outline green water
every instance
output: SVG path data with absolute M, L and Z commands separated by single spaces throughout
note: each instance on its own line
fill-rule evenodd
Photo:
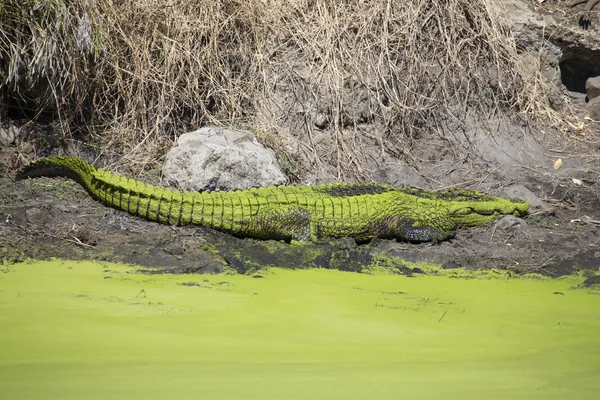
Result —
M 553 280 L 487 280 L 432 277 L 374 276 L 323 270 L 298 271 L 272 270 L 259 279 L 248 276 L 141 275 L 124 266 L 54 261 L 0 267 L 0 399 L 460 399 L 600 399 L 600 295 L 571 287 L 581 282 L 576 278 Z

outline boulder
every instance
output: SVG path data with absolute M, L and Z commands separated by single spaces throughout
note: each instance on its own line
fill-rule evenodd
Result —
M 282 184 L 286 183 L 286 177 L 280 169 L 273 151 L 262 146 L 251 132 L 247 131 L 208 126 L 196 131 L 183 134 L 177 141 L 177 145 L 168 152 L 162 172 L 165 179 L 168 184 L 184 190 L 197 191 L 230 190 Z

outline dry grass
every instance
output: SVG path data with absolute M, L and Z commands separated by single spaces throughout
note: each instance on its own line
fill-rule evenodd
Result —
M 461 124 L 469 114 L 525 113 L 538 115 L 550 113 L 543 83 L 535 66 L 523 64 L 494 0 L 353 0 L 338 1 L 314 0 L 207 0 L 55 0 L 44 2 L 29 0 L 5 0 L 0 6 L 0 24 L 6 27 L 0 33 L 1 102 L 9 106 L 22 105 L 30 116 L 47 113 L 61 122 L 66 136 L 82 132 L 102 140 L 101 154 L 123 154 L 131 164 L 144 164 L 155 158 L 182 132 L 208 123 L 254 127 L 283 151 L 295 151 L 284 143 L 295 143 L 307 156 L 308 162 L 332 164 L 342 178 L 346 171 L 365 176 L 362 146 L 369 141 L 392 153 L 409 155 L 419 139 L 442 133 L 449 123 Z M 325 131 L 329 140 L 318 141 Z

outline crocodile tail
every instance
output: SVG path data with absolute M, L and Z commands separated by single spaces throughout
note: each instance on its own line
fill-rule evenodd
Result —
M 39 160 L 27 166 L 20 171 L 15 179 L 20 180 L 28 178 L 45 177 L 66 177 L 76 181 L 89 191 L 91 179 L 96 170 L 92 165 L 84 161 L 74 157 L 64 156 L 54 156 Z

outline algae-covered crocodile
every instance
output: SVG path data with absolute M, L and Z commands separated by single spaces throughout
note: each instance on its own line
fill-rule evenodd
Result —
M 492 221 L 500 214 L 524 215 L 530 206 L 525 201 L 488 196 L 477 191 L 454 188 L 440 192 L 423 190 L 407 186 L 399 188 L 378 184 L 333 184 L 276 186 L 230 191 L 204 192 L 184 192 L 149 185 L 95 168 L 85 161 L 72 157 L 50 157 L 38 161 L 24 168 L 17 178 L 45 176 L 65 176 L 78 182 L 94 197 L 107 205 L 153 221 L 177 225 L 198 225 L 245 237 L 294 241 L 315 241 L 321 238 L 352 237 L 358 241 L 366 241 L 376 237 L 418 242 L 444 240 L 452 237 L 458 226 L 475 226 Z

